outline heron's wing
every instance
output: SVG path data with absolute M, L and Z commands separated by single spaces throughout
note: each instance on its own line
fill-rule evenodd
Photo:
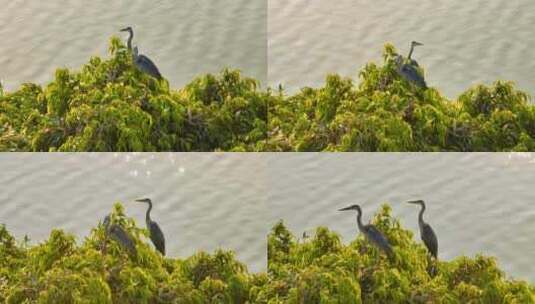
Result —
M 162 77 L 158 69 L 152 60 L 147 57 L 147 56 L 143 55 L 139 55 L 138 57 L 137 55 L 135 62 L 137 67 L 144 72 L 151 75 L 157 79 L 161 79 Z
M 371 225 L 366 225 L 365 228 L 366 232 L 366 236 L 370 242 L 371 242 L 389 255 L 393 254 L 391 246 L 389 242 L 386 238 L 381 231 L 378 230 L 375 226 Z
M 427 85 L 423 76 L 417 67 L 413 65 L 409 64 L 404 64 L 401 69 L 402 76 L 404 76 L 407 80 L 411 81 L 417 85 L 424 88 L 427 88 Z
M 436 258 L 437 258 L 438 250 L 438 243 L 437 238 L 433 230 L 429 224 L 425 223 L 422 228 L 422 233 L 421 237 L 424 243 L 432 255 Z
M 115 224 L 110 227 L 110 236 L 122 246 L 126 248 L 130 253 L 135 255 L 136 251 L 135 243 L 131 236 L 120 226 Z
M 165 257 L 165 240 L 164 235 L 162 231 L 157 223 L 152 221 L 150 224 L 150 237 L 154 245 L 158 251 L 160 251 Z

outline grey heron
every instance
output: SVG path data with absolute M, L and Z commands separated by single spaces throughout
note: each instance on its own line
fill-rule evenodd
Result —
M 363 233 L 367 240 L 384 252 L 390 257 L 394 256 L 392 248 L 390 244 L 384 235 L 374 226 L 370 224 L 363 225 L 361 221 L 362 213 L 361 209 L 359 205 L 354 204 L 354 205 L 349 206 L 338 210 L 340 211 L 357 210 L 357 224 L 359 229 L 361 233 Z
M 420 232 L 420 236 L 425 245 L 432 256 L 437 260 L 438 252 L 438 243 L 437 238 L 433 230 L 430 225 L 423 220 L 423 214 L 426 208 L 425 204 L 423 200 L 416 200 L 412 201 L 408 201 L 407 203 L 419 205 L 422 207 L 419 213 L 418 219 Z
M 152 242 L 156 248 L 161 254 L 165 256 L 165 240 L 164 235 L 158 224 L 150 218 L 150 213 L 153 207 L 152 202 L 148 197 L 143 199 L 137 199 L 136 202 L 147 203 L 149 206 L 146 212 L 146 223 L 150 238 Z
M 411 58 L 413 52 L 415 47 L 418 46 L 423 46 L 423 44 L 419 42 L 415 41 L 412 41 L 411 43 L 411 47 L 407 58 L 412 65 L 419 66 L 417 62 Z
M 127 27 L 120 30 L 123 32 L 129 32 L 129 37 L 127 43 L 128 49 L 132 51 L 132 56 L 133 62 L 137 68 L 141 71 L 154 77 L 158 79 L 158 80 L 162 78 L 161 74 L 156 66 L 153 61 L 146 56 L 141 54 L 139 54 L 137 46 L 132 49 L 132 42 L 134 34 L 132 27 Z
M 117 224 L 112 224 L 110 215 L 107 215 L 104 220 L 103 223 L 105 230 L 106 236 L 110 236 L 114 240 L 121 246 L 124 248 L 126 248 L 131 255 L 136 256 L 137 252 L 134 240 L 132 238 L 122 227 Z
M 395 59 L 396 69 L 397 73 L 406 80 L 410 83 L 414 84 L 415 86 L 420 87 L 426 89 L 427 85 L 424 78 L 421 74 L 418 67 L 412 64 L 408 63 L 404 63 L 404 59 L 401 55 L 397 55 Z

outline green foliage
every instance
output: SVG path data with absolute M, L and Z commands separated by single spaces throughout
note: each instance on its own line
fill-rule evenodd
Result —
M 319 227 L 313 237 L 299 240 L 290 233 L 282 222 L 275 225 L 268 238 L 268 273 L 248 273 L 246 266 L 236 260 L 232 252 L 218 250 L 212 254 L 199 252 L 188 258 L 163 258 L 149 243 L 146 230 L 137 227 L 133 219 L 126 217 L 121 204 L 116 204 L 111 216 L 111 222 L 120 226 L 132 236 L 136 245 L 137 254 L 131 254 L 113 239 L 107 236 L 103 224 L 98 224 L 82 242 L 76 242 L 74 237 L 59 230 L 53 230 L 48 240 L 31 247 L 26 242 L 17 243 L 4 226 L 0 226 L 0 302 L 4 303 L 179 303 L 183 304 L 228 303 L 290 303 L 523 303 L 535 303 L 535 288 L 525 282 L 508 279 L 498 268 L 495 259 L 479 255 L 474 258 L 460 257 L 450 261 L 435 262 L 429 259 L 425 247 L 413 238 L 412 232 L 403 229 L 397 219 L 392 218 L 390 209 L 386 204 L 372 221 L 388 238 L 394 249 L 394 257 L 390 259 L 373 247 L 361 235 L 345 246 L 337 234 L 324 227 Z M 430 266 L 437 268 L 436 275 L 429 275 Z
M 110 42 L 111 59 L 105 60 L 94 56 L 78 73 L 61 68 L 56 71 L 55 80 L 44 88 L 34 84 L 24 84 L 16 92 L 5 92 L 0 88 L 0 151 L 358 151 L 535 151 L 535 108 L 528 95 L 514 89 L 513 83 L 498 81 L 491 86 L 478 85 L 461 94 L 456 100 L 450 101 L 433 88 L 425 90 L 414 87 L 397 74 L 394 61 L 396 50 L 392 45 L 385 45 L 383 66 L 370 62 L 359 72 L 359 84 L 336 75 L 328 75 L 324 86 L 319 88 L 304 88 L 294 95 L 286 96 L 282 87 L 277 91 L 259 89 L 259 81 L 241 76 L 239 72 L 226 69 L 219 74 L 200 76 L 180 90 L 170 89 L 166 80 L 159 81 L 138 71 L 132 64 L 130 53 L 116 36 Z
M 262 303 L 262 290 L 268 281 L 265 274 L 250 274 L 244 265 L 235 260 L 233 253 L 219 250 L 212 254 L 200 252 L 186 259 L 164 258 L 147 243 L 146 230 L 137 228 L 133 219 L 125 216 L 121 205 L 117 203 L 111 215 L 111 221 L 125 229 L 135 240 L 138 255 L 131 255 L 117 243 L 106 235 L 104 226 L 100 224 L 92 230 L 89 236 L 78 245 L 74 237 L 59 230 L 52 231 L 49 239 L 33 247 L 17 243 L 4 226 L 0 227 L 0 302 L 5 303 L 182 303 Z
M 216 150 L 235 151 L 261 151 L 266 143 L 268 94 L 259 90 L 257 81 L 242 77 L 239 71 L 225 69 L 218 75 L 201 76 L 181 90 L 171 90 L 166 81 L 159 81 L 137 70 L 132 64 L 130 53 L 117 37 L 113 37 L 110 44 L 111 59 L 105 60 L 94 56 L 79 72 L 57 69 L 54 80 L 44 88 L 34 84 L 25 84 L 17 91 L 11 93 L 0 90 L 0 151 L 212 151 Z
M 348 245 L 344 245 L 337 234 L 324 227 L 319 227 L 312 238 L 299 240 L 290 233 L 281 222 L 274 227 L 268 239 L 268 274 L 272 280 L 269 288 L 271 303 L 477 303 L 535 303 L 535 288 L 524 282 L 507 279 L 502 271 L 498 270 L 495 259 L 479 255 L 474 258 L 460 257 L 450 261 L 434 261 L 429 258 L 425 247 L 419 241 L 415 241 L 411 232 L 402 228 L 398 220 L 391 217 L 391 208 L 385 204 L 371 222 L 386 235 L 394 249 L 395 258 L 390 260 L 371 245 L 360 235 Z M 437 275 L 430 275 L 430 266 L 437 267 Z
M 454 101 L 447 100 L 434 87 L 426 90 L 414 87 L 397 74 L 394 62 L 396 51 L 392 45 L 386 44 L 383 57 L 384 63 L 381 67 L 373 63 L 366 65 L 360 73 L 360 83 L 355 85 L 351 79 L 344 79 L 337 75 L 328 75 L 324 86 L 316 89 L 304 88 L 294 96 L 285 96 L 282 90 L 270 100 L 269 113 L 268 150 L 275 151 L 531 151 L 535 150 L 535 105 L 530 104 L 527 94 L 515 90 L 512 83 L 498 81 L 490 87 L 479 85 L 462 94 Z
M 111 59 L 105 60 L 94 56 L 78 73 L 61 68 L 56 71 L 55 80 L 44 88 L 34 84 L 24 84 L 16 92 L 4 92 L 0 86 L 0 151 L 316 151 L 535 151 L 535 108 L 528 95 L 514 89 L 513 83 L 498 81 L 491 86 L 478 85 L 461 94 L 456 100 L 450 101 L 433 88 L 425 90 L 414 87 L 397 74 L 394 61 L 396 50 L 392 45 L 385 45 L 383 66 L 372 63 L 366 65 L 359 74 L 360 80 L 358 84 L 337 75 L 328 75 L 324 86 L 319 88 L 305 88 L 293 95 L 287 97 L 281 87 L 276 94 L 270 89 L 260 90 L 258 81 L 241 76 L 239 72 L 225 69 L 218 75 L 206 75 L 198 77 L 180 90 L 171 90 L 165 80 L 159 82 L 133 68 L 130 53 L 115 36 L 110 43 Z

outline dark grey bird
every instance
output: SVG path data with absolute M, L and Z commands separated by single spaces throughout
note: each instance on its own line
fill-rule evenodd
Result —
M 426 223 L 423 219 L 423 214 L 426 208 L 426 206 L 423 200 L 415 200 L 413 201 L 408 201 L 407 203 L 419 205 L 421 206 L 421 210 L 420 210 L 418 219 L 420 232 L 420 236 L 425 245 L 432 256 L 437 260 L 438 254 L 438 243 L 436 235 L 430 225 Z
M 161 254 L 165 256 L 165 240 L 164 235 L 158 224 L 150 218 L 150 213 L 153 207 L 152 202 L 148 197 L 143 199 L 137 199 L 136 202 L 140 202 L 147 203 L 149 206 L 146 212 L 146 223 L 150 238 L 152 242 L 156 248 Z
M 127 249 L 131 255 L 136 256 L 137 252 L 134 240 L 132 238 L 122 227 L 117 224 L 111 224 L 111 220 L 110 215 L 107 215 L 104 220 L 103 223 L 105 229 L 106 235 L 111 237 L 114 240 L 122 247 Z
M 127 43 L 128 49 L 132 51 L 133 62 L 137 68 L 141 71 L 154 77 L 158 79 L 162 78 L 161 74 L 156 66 L 153 61 L 146 56 L 141 54 L 139 54 L 137 46 L 132 49 L 132 42 L 134 34 L 132 27 L 127 27 L 120 30 L 123 32 L 129 32 L 129 37 Z
M 415 65 L 417 67 L 419 66 L 417 62 L 411 58 L 412 55 L 415 47 L 418 46 L 423 46 L 423 44 L 419 42 L 415 41 L 413 41 L 411 42 L 411 46 L 407 59 L 409 60 L 410 64 Z
M 403 58 L 401 55 L 397 55 L 395 59 L 396 69 L 397 73 L 403 78 L 410 83 L 418 87 L 426 89 L 427 85 L 424 78 L 421 73 L 417 65 L 414 65 L 409 63 L 405 63 Z
M 384 252 L 390 257 L 393 257 L 393 250 L 390 244 L 384 235 L 374 226 L 370 224 L 363 225 L 361 221 L 362 212 L 360 206 L 355 204 L 345 208 L 339 209 L 339 211 L 356 210 L 357 212 L 357 224 L 359 229 L 361 233 L 363 233 L 367 240 Z

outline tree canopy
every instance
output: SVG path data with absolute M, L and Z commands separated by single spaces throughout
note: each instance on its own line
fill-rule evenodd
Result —
M 148 240 L 148 232 L 138 227 L 133 219 L 126 216 L 121 204 L 116 204 L 110 216 L 111 223 L 118 225 L 132 237 L 136 247 L 135 253 L 122 247 L 116 240 L 108 236 L 104 225 L 100 222 L 82 242 L 61 230 L 54 229 L 47 240 L 31 246 L 27 239 L 17 241 L 4 226 L 0 226 L 0 301 L 7 303 L 227 303 L 301 304 L 334 303 L 535 303 L 535 287 L 525 282 L 512 279 L 499 269 L 495 259 L 481 254 L 473 258 L 462 256 L 449 260 L 432 261 L 422 243 L 415 240 L 412 232 L 403 228 L 397 219 L 392 217 L 390 206 L 384 205 L 371 221 L 388 239 L 394 250 L 394 256 L 390 259 L 373 247 L 359 234 L 348 244 L 343 244 L 339 235 L 325 227 L 318 227 L 314 236 L 298 239 L 280 222 L 273 227 L 267 242 L 267 272 L 251 273 L 244 264 L 237 261 L 233 252 L 220 249 L 213 253 L 199 252 L 189 257 L 164 257 L 154 249 Z M 437 270 L 430 272 L 431 265 Z

